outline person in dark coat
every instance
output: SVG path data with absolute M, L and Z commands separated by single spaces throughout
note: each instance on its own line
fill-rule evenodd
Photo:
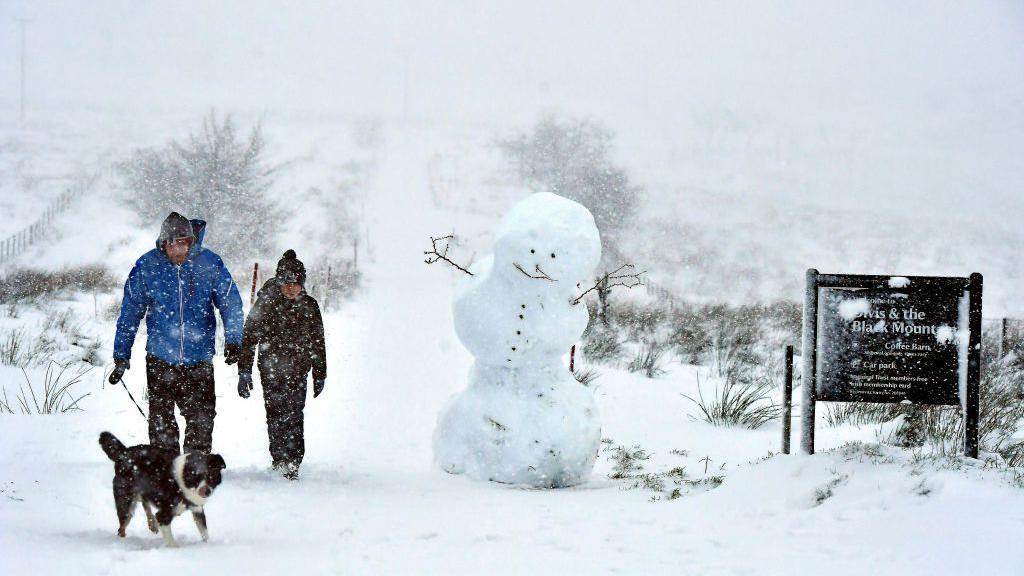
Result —
M 224 325 L 225 345 L 225 363 L 232 364 L 237 361 L 242 336 L 243 312 L 239 291 L 223 261 L 217 254 L 203 247 L 206 222 L 198 219 L 190 220 L 173 211 L 163 222 L 155 248 L 138 259 L 126 280 L 113 348 L 114 368 L 107 381 L 117 384 L 129 368 L 132 348 L 141 321 L 145 316 L 147 329 L 146 360 L 150 444 L 180 452 L 178 426 L 173 412 L 176 404 L 186 422 L 184 450 L 210 453 L 215 414 L 215 390 L 212 358 L 215 354 L 216 308 Z
M 253 386 L 251 373 L 255 350 L 259 350 L 258 366 L 263 390 L 272 466 L 289 479 L 295 480 L 304 455 L 304 409 L 307 391 L 307 375 L 312 372 L 314 399 L 323 392 L 326 376 L 326 355 L 323 323 L 317 301 L 305 292 L 306 270 L 293 250 L 287 250 L 278 264 L 275 277 L 267 281 L 261 289 L 257 299 L 245 322 L 239 361 L 239 396 L 247 399 Z

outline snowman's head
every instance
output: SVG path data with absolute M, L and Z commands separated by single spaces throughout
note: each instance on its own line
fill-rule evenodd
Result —
M 506 214 L 499 225 L 494 246 L 494 273 L 509 274 L 524 278 L 530 276 L 541 282 L 549 283 L 568 293 L 576 290 L 576 284 L 587 280 L 599 263 L 601 252 L 600 238 L 592 215 L 585 207 L 575 202 L 551 193 L 536 193 L 521 201 Z

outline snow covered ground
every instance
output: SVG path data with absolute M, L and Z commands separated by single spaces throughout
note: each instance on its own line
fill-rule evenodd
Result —
M 363 263 L 366 286 L 352 302 L 326 315 L 329 371 L 325 394 L 306 403 L 307 454 L 300 482 L 291 484 L 270 474 L 260 389 L 248 401 L 237 397 L 235 370 L 215 359 L 219 410 L 213 442 L 228 464 L 224 483 L 207 507 L 212 540 L 202 544 L 188 517 L 173 523 L 182 548 L 167 550 L 137 517 L 124 540 L 118 539 L 110 485 L 112 466 L 96 445 L 99 431 L 110 430 L 128 444 L 147 441 L 145 423 L 122 390 L 106 387 L 98 369 L 82 385 L 84 412 L 55 416 L 1 416 L 0 421 L 0 567 L 4 574 L 172 574 L 210 572 L 255 574 L 306 573 L 376 574 L 559 573 L 588 574 L 957 574 L 1016 575 L 1024 565 L 1024 493 L 1007 473 L 972 461 L 941 466 L 904 451 L 874 446 L 874 429 L 819 429 L 819 455 L 768 456 L 780 449 L 777 423 L 756 431 L 713 427 L 687 417 L 695 408 L 679 393 L 694 393 L 695 369 L 673 364 L 666 376 L 653 380 L 603 367 L 596 394 L 604 425 L 603 436 L 617 445 L 639 445 L 654 455 L 644 464 L 650 472 L 683 465 L 693 480 L 725 475 L 717 489 L 696 489 L 675 500 L 648 501 L 657 494 L 607 478 L 613 467 L 605 451 L 590 482 L 574 489 L 539 491 L 475 482 L 443 473 L 431 464 L 431 436 L 438 413 L 448 397 L 463 388 L 472 359 L 455 338 L 450 310 L 454 272 L 421 262 L 429 236 L 460 229 L 483 240 L 496 218 L 435 208 L 430 188 L 431 159 L 451 146 L 451 132 L 429 126 L 388 124 L 372 175 L 363 183 L 364 217 L 371 256 Z M 24 261 L 54 266 L 99 258 L 124 275 L 134 255 L 149 247 L 156 225 L 140 228 L 127 217 L 95 236 L 71 226 Z M 325 187 L 338 174 L 339 150 L 349 150 L 344 127 L 317 122 L 317 127 L 274 124 L 286 156 L 314 133 L 322 159 L 301 176 Z M 80 201 L 90 223 L 117 210 L 115 194 L 109 189 Z M 72 305 L 112 341 L 113 323 L 91 314 L 92 299 L 81 298 Z M 139 398 L 145 377 L 137 361 L 125 380 Z M 4 369 L 0 381 L 11 394 L 21 371 Z M 295 177 L 292 193 L 301 194 L 310 183 Z M 70 250 L 92 237 L 95 250 Z M 312 219 L 316 210 L 304 209 L 295 218 Z M 302 256 L 302 234 L 290 238 Z M 143 355 L 140 337 L 134 358 Z

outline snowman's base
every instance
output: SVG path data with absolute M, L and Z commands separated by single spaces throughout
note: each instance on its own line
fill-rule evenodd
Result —
M 472 372 L 470 386 L 452 400 L 442 413 L 434 437 L 434 459 L 438 466 L 451 474 L 463 474 L 474 479 L 532 488 L 566 488 L 586 482 L 592 471 L 600 445 L 600 423 L 592 391 L 581 385 L 565 370 L 531 370 L 477 367 Z

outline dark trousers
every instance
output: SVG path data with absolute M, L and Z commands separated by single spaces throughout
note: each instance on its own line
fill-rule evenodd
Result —
M 260 374 L 265 403 L 270 452 L 274 467 L 291 464 L 297 466 L 301 464 L 304 454 L 304 408 L 307 394 L 306 373 L 298 374 L 285 362 L 264 361 L 261 357 Z
M 188 366 L 171 364 L 147 355 L 147 382 L 149 402 L 149 437 L 152 445 L 180 451 L 178 427 L 173 409 L 177 406 L 185 420 L 184 450 L 208 453 L 212 450 L 212 436 L 216 412 L 215 407 L 216 400 L 212 362 L 203 362 Z

